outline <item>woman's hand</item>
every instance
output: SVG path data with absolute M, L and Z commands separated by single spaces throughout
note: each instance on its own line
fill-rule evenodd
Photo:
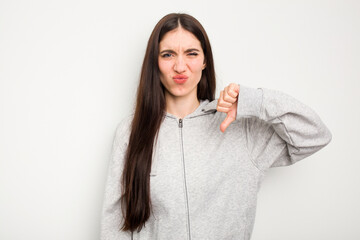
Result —
M 227 115 L 223 122 L 221 123 L 220 128 L 220 129 L 223 133 L 229 125 L 236 119 L 237 107 L 237 102 L 240 89 L 239 85 L 234 83 L 231 83 L 220 92 L 220 97 L 218 100 L 217 107 L 217 111 L 223 112 L 227 113 Z

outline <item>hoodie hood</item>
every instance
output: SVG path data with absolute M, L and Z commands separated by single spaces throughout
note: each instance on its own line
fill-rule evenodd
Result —
M 218 111 L 216 110 L 218 99 L 215 99 L 211 102 L 207 99 L 204 100 L 200 100 L 200 104 L 195 111 L 185 116 L 183 119 L 191 118 L 196 117 Z M 166 113 L 166 117 L 175 118 L 173 119 L 178 119 L 178 117 L 174 115 L 167 112 Z

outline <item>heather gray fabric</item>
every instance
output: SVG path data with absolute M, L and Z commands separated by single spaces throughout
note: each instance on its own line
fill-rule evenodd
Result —
M 222 133 L 219 126 L 227 114 L 216 111 L 217 99 L 211 102 L 204 100 L 196 110 L 182 119 L 182 128 L 179 124 L 180 119 L 168 112 L 160 128 L 158 140 L 154 149 L 153 162 L 151 174 L 151 195 L 153 214 L 140 233 L 133 233 L 133 239 L 146 239 L 167 240 L 174 239 L 185 240 L 226 239 L 249 240 L 253 229 L 256 210 L 257 194 L 266 171 L 271 167 L 290 165 L 318 151 L 331 141 L 332 135 L 316 113 L 312 109 L 286 94 L 275 90 L 248 87 L 241 85 L 239 94 L 236 120 Z M 122 218 L 119 202 L 120 194 L 120 178 L 123 167 L 123 158 L 129 135 L 129 126 L 133 114 L 121 120 L 117 128 L 107 179 L 101 226 L 101 240 L 130 239 L 132 234 L 118 231 Z

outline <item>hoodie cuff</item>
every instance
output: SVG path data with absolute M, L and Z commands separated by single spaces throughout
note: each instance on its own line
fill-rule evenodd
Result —
M 253 88 L 238 84 L 240 88 L 240 91 L 238 97 L 237 110 L 236 119 L 243 117 L 244 118 L 256 117 L 260 117 L 261 110 L 263 98 L 263 90 L 260 88 Z

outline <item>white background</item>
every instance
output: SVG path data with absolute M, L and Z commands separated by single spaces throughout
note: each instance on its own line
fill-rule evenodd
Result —
M 148 37 L 159 19 L 169 12 L 184 12 L 195 16 L 207 30 L 213 48 L 218 84 L 216 97 L 227 84 L 234 82 L 253 87 L 265 87 L 286 92 L 313 108 L 332 132 L 334 138 L 328 146 L 294 166 L 271 169 L 265 179 L 259 194 L 257 214 L 252 240 L 319 240 L 360 239 L 360 173 L 359 141 L 360 127 L 360 1 L 306 1 L 302 0 L 282 1 L 178 1 L 133 1 L 67 0 L 63 1 L 35 0 L 0 0 L 0 240 L 94 240 L 99 239 L 100 215 L 108 161 L 116 125 L 133 107 L 136 87 Z

